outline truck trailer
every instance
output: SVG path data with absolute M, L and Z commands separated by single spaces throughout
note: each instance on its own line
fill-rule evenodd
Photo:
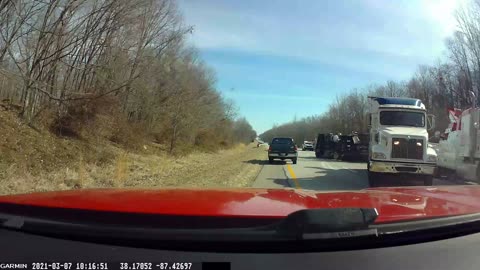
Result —
M 451 176 L 460 177 L 470 181 L 480 182 L 480 135 L 479 131 L 480 109 L 474 104 L 471 108 L 464 110 L 454 109 L 449 112 L 451 122 L 441 138 L 437 147 L 438 160 L 437 164 L 438 168 L 437 173 L 441 176 Z M 477 100 L 476 99 L 472 92 L 473 100 Z

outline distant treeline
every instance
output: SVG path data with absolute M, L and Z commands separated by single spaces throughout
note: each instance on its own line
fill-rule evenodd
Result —
M 421 99 L 427 108 L 428 112 L 436 116 L 436 126 L 432 133 L 436 130 L 444 131 L 449 122 L 447 108 L 452 107 L 463 109 L 470 107 L 475 101 L 478 105 L 480 94 L 480 1 L 473 1 L 467 6 L 456 10 L 457 30 L 446 42 L 448 53 L 448 57 L 445 61 L 434 66 L 420 66 L 410 80 L 398 82 L 390 80 L 383 85 L 373 85 L 360 89 L 353 89 L 348 94 L 337 97 L 336 101 L 331 104 L 326 112 L 320 115 L 305 118 L 276 126 L 260 135 L 263 140 L 268 141 L 277 136 L 287 136 L 292 137 L 301 144 L 304 140 L 313 140 L 318 133 L 340 132 L 345 134 L 354 131 L 367 132 L 367 96 L 413 97 Z M 474 92 L 477 97 L 474 101 L 470 92 Z
M 189 146 L 199 145 L 211 147 L 249 141 L 255 137 L 255 133 L 245 119 L 237 119 L 233 104 L 225 100 L 215 88 L 215 73 L 200 59 L 196 49 L 185 45 L 185 37 L 194 30 L 185 24 L 173 0 L 4 0 L 0 4 L 0 97 L 3 101 L 17 106 L 23 119 L 33 125 L 44 119 L 52 129 L 60 135 L 80 136 L 86 132 L 96 132 L 89 125 L 102 117 L 107 117 L 110 127 L 109 139 L 125 144 L 141 141 L 141 137 L 155 137 L 159 143 L 167 144 L 171 153 L 180 145 Z

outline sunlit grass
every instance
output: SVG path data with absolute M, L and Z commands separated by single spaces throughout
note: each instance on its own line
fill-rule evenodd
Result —
M 257 148 L 244 145 L 239 145 L 227 150 L 221 150 L 215 153 L 196 152 L 180 157 L 175 157 L 164 154 L 145 154 L 131 153 L 121 150 L 117 150 L 113 162 L 105 163 L 88 162 L 83 155 L 79 154 L 75 163 L 71 166 L 63 167 L 53 171 L 42 171 L 33 173 L 28 170 L 26 163 L 17 163 L 8 167 L 0 179 L 0 194 L 26 193 L 30 192 L 93 188 L 121 188 L 125 187 L 148 188 L 177 187 L 195 187 L 210 188 L 243 187 L 250 186 L 261 167 L 259 165 L 249 164 L 243 161 L 265 158 L 265 153 L 262 148 Z

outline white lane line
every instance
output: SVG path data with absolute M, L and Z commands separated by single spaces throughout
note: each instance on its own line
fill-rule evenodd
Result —
M 340 168 L 343 169 L 347 170 L 355 174 L 357 174 L 359 173 L 351 169 L 349 169 L 345 167 L 340 165 Z M 335 168 L 331 167 L 329 163 L 325 162 L 322 161 L 326 168 L 327 167 L 329 169 L 335 170 Z M 339 163 L 341 162 L 336 162 Z
M 358 172 L 351 169 L 345 168 L 343 169 L 346 169 L 351 172 L 355 174 L 359 173 Z
M 259 177 L 262 175 L 267 173 L 264 173 L 264 169 L 266 172 L 267 168 L 265 165 L 262 165 L 262 167 L 259 171 L 256 176 L 253 185 L 252 183 L 252 187 L 262 187 L 262 183 L 267 182 Z
M 324 168 L 325 167 L 328 169 L 333 169 L 328 163 L 328 162 L 321 161 L 321 162 Z
M 356 174 L 360 173 L 359 172 L 348 168 L 339 164 L 343 163 L 339 161 L 336 163 L 340 165 L 339 168 L 342 169 L 347 170 L 352 173 Z M 328 167 L 328 169 L 334 169 L 336 168 L 332 168 L 328 163 L 323 163 L 326 165 L 328 164 L 329 165 L 324 167 Z

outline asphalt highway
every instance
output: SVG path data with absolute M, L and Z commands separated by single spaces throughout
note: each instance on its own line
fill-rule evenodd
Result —
M 367 172 L 367 166 L 365 162 L 351 162 L 316 158 L 313 151 L 299 151 L 297 164 L 292 164 L 290 160 L 285 161 L 275 160 L 274 164 L 268 164 L 267 151 L 265 154 L 265 159 L 257 162 L 263 166 L 252 187 L 265 188 L 282 188 L 289 187 L 322 191 L 345 190 L 359 190 L 369 187 Z M 381 186 L 408 186 L 423 185 L 422 181 L 412 176 L 406 175 L 385 175 L 382 179 Z M 441 179 L 434 179 L 434 185 L 466 184 Z

